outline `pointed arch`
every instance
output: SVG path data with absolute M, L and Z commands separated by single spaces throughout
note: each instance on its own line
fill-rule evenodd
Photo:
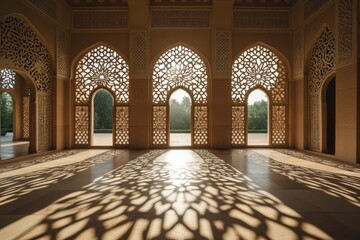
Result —
M 321 31 L 312 48 L 308 56 L 306 63 L 307 96 L 308 102 L 308 148 L 315 151 L 322 151 L 321 122 L 322 122 L 321 109 L 321 90 L 323 87 L 324 83 L 331 75 L 335 74 L 335 38 L 332 30 L 325 24 L 321 29 Z
M 92 121 L 91 110 L 92 101 L 91 96 L 99 89 L 103 88 L 110 92 L 114 99 L 113 114 L 113 122 L 115 122 L 113 131 L 115 134 L 115 146 L 128 146 L 129 142 L 129 66 L 122 56 L 112 48 L 102 43 L 98 43 L 81 52 L 73 63 L 73 68 L 74 88 L 73 93 L 75 105 L 74 118 L 75 122 L 74 129 L 74 141 L 75 145 L 90 146 L 92 136 L 91 125 Z
M 8 68 L 20 73 L 27 80 L 34 84 L 34 88 L 29 98 L 30 112 L 29 110 L 31 120 L 30 127 L 30 152 L 44 151 L 52 149 L 52 101 L 53 99 L 51 94 L 53 86 L 52 86 L 55 74 L 54 65 L 54 59 L 51 55 L 45 42 L 36 29 L 23 15 L 7 15 L 1 21 L 1 29 L 0 68 Z
M 247 128 L 248 122 L 247 117 L 248 108 L 246 100 L 249 93 L 256 89 L 261 89 L 265 91 L 269 98 L 269 114 L 270 144 L 273 146 L 286 146 L 288 137 L 287 116 L 288 95 L 287 78 L 289 74 L 287 71 L 287 61 L 284 57 L 279 55 L 264 43 L 255 43 L 240 53 L 232 65 L 231 89 L 232 107 L 232 145 L 237 146 L 243 146 L 247 145 Z
M 169 120 L 168 124 L 169 132 L 169 146 L 192 146 L 191 138 L 192 132 L 193 134 L 192 127 L 192 111 L 191 109 L 193 101 L 191 94 L 183 87 L 179 87 L 169 92 L 167 100 L 169 107 Z M 182 92 L 183 98 L 181 99 L 177 98 L 180 96 L 175 96 L 177 92 Z M 184 98 L 190 100 L 189 102 L 185 101 L 184 103 Z M 177 102 L 173 105 L 174 100 Z
M 193 124 L 194 132 L 192 142 L 198 146 L 204 146 L 208 144 L 208 92 L 208 72 L 205 63 L 197 53 L 184 45 L 179 44 L 170 48 L 159 56 L 153 65 L 152 82 L 152 116 L 152 144 L 155 146 L 168 146 L 168 124 L 169 119 L 168 114 L 169 111 L 167 102 L 169 94 L 176 89 L 182 88 L 188 92 L 193 101 Z

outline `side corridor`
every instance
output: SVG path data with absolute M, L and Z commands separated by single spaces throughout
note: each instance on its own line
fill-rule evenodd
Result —
M 164 150 L 142 151 L 116 150 L 71 150 L 50 154 L 25 162 L 10 163 L 0 167 L 0 239 L 193 239 L 360 239 L 360 168 L 304 154 L 293 150 L 250 149 L 246 150 L 237 150 Z

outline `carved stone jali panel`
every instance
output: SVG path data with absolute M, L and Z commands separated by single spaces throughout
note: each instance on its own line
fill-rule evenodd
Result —
M 89 141 L 91 133 L 89 129 L 91 119 L 90 116 L 89 109 L 92 109 L 92 103 L 91 96 L 98 88 L 103 88 L 112 92 L 115 96 L 115 100 L 114 109 L 115 113 L 113 117 L 113 121 L 115 125 L 113 130 L 115 134 L 115 145 L 129 145 L 129 106 L 127 105 L 129 102 L 129 68 L 127 64 L 120 55 L 108 47 L 101 45 L 86 53 L 79 61 L 75 73 L 75 116 L 81 123 L 75 123 L 75 145 L 90 145 Z M 87 121 L 86 125 L 84 121 Z
M 243 52 L 235 61 L 232 68 L 232 101 L 235 103 L 245 103 L 245 97 L 249 90 L 260 86 L 272 92 L 271 99 L 273 103 L 285 103 L 286 99 L 285 94 L 286 94 L 285 87 L 285 67 L 282 61 L 273 52 L 266 48 L 259 45 L 257 45 Z
M 152 144 L 157 145 L 167 145 L 168 143 L 167 130 L 168 122 L 166 106 L 171 91 L 178 88 L 186 89 L 191 96 L 192 96 L 194 109 L 193 120 L 193 145 L 204 145 L 208 144 L 208 114 L 206 105 L 208 96 L 207 93 L 207 74 L 205 64 L 197 54 L 191 50 L 181 45 L 172 48 L 160 56 L 160 57 L 155 64 L 152 77 L 152 101 L 153 105 L 152 130 Z
M 1 65 L 7 68 L 20 69 L 26 73 L 35 83 L 37 91 L 42 92 L 51 92 L 52 86 L 53 72 L 52 62 L 48 50 L 28 24 L 23 20 L 17 17 L 10 16 L 1 21 L 1 37 L 0 60 Z
M 273 106 L 272 109 L 272 120 L 271 118 L 272 124 L 272 133 L 271 137 L 273 146 L 274 145 L 282 145 L 286 143 L 286 107 L 284 106 Z
M 99 87 L 105 87 L 111 90 L 115 93 L 116 97 L 115 101 L 118 103 L 128 103 L 129 99 L 129 68 L 126 62 L 116 52 L 109 48 L 101 45 L 87 53 L 78 63 L 75 74 L 75 97 L 76 103 L 88 103 L 90 96 L 94 90 Z
M 234 145 L 245 145 L 245 106 L 232 106 L 232 134 L 231 143 Z
M 152 123 L 153 133 L 153 144 L 158 145 L 166 145 L 167 143 L 167 113 L 166 106 L 153 106 L 153 116 L 152 120 L 153 124 Z
M 30 113 L 29 107 L 30 101 L 30 96 L 23 96 L 23 101 L 22 118 L 23 132 L 22 132 L 24 140 L 25 139 L 29 139 L 30 135 L 30 127 L 29 125 L 30 121 L 29 117 Z
M 78 145 L 88 145 L 89 143 L 89 113 L 88 106 L 76 106 L 75 109 L 75 144 Z
M 208 111 L 207 106 L 194 106 L 194 135 L 193 137 L 194 145 L 207 145 L 208 143 Z
M 320 104 L 321 94 L 321 90 L 327 78 L 333 73 L 335 65 L 335 39 L 332 31 L 327 27 L 326 27 L 317 40 L 314 45 L 307 62 L 308 102 L 309 123 L 308 127 L 309 133 L 309 148 L 313 150 L 320 151 L 320 131 L 321 123 L 320 125 L 321 117 Z
M 180 45 L 169 50 L 161 56 L 154 66 L 152 78 L 152 93 L 153 103 L 161 104 L 165 104 L 170 90 L 179 87 L 183 87 L 190 91 L 193 96 L 195 103 L 207 103 L 207 74 L 205 64 L 195 52 L 185 47 Z
M 270 117 L 269 115 L 272 132 L 270 132 L 271 145 L 287 145 L 287 129 L 287 85 L 285 81 L 286 77 L 285 67 L 281 59 L 269 49 L 257 44 L 243 52 L 234 63 L 232 69 L 231 93 L 233 106 L 232 107 L 232 144 L 236 146 L 241 146 L 246 144 L 246 136 L 247 122 L 245 114 L 248 108 L 247 97 L 254 89 L 259 89 L 266 90 L 269 98 Z
M 115 137 L 115 141 L 116 145 L 128 145 L 129 143 L 129 107 L 127 106 L 116 106 L 116 127 L 115 132 L 116 130 Z

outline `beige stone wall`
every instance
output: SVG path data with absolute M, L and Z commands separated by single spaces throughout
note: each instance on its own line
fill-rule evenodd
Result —
M 42 10 L 27 0 L 11 0 L 5 4 L 1 3 L 0 18 L 13 14 L 22 15 L 30 22 L 50 51 L 57 69 L 54 83 L 53 102 L 53 149 L 60 149 L 74 147 L 74 75 L 76 65 L 80 58 L 93 47 L 102 44 L 110 47 L 118 52 L 130 66 L 130 148 L 139 149 L 151 147 L 151 122 L 152 112 L 151 108 L 152 70 L 157 59 L 167 50 L 177 44 L 183 44 L 198 54 L 205 63 L 208 72 L 209 116 L 209 147 L 218 148 L 231 148 L 231 65 L 244 50 L 257 43 L 266 45 L 280 56 L 286 66 L 288 87 L 288 146 L 303 150 L 309 148 L 308 101 L 306 65 L 315 43 L 326 25 L 333 32 L 337 41 L 340 27 L 338 20 L 339 0 L 328 0 L 318 9 L 314 9 L 310 0 L 296 2 L 289 12 L 290 19 L 288 28 L 281 25 L 261 25 L 250 27 L 233 26 L 233 13 L 234 9 L 232 1 L 214 0 L 209 13 L 209 25 L 198 27 L 157 27 L 151 25 L 151 12 L 158 9 L 151 8 L 147 0 L 129 1 L 129 7 L 114 10 L 128 17 L 127 25 L 113 26 L 107 22 L 78 25 L 74 24 L 73 17 L 83 11 L 90 13 L 81 20 L 92 19 L 90 9 L 78 10 L 71 9 L 64 1 L 56 1 L 56 17 Z M 336 77 L 336 158 L 351 162 L 356 162 L 360 147 L 357 135 L 358 121 L 358 104 L 357 87 L 358 71 L 356 54 L 358 41 L 357 1 L 353 0 L 353 56 L 346 60 L 339 60 L 338 53 L 334 70 Z M 225 34 L 230 40 L 222 47 L 226 53 L 224 58 L 229 60 L 228 64 L 222 65 L 222 70 L 217 64 L 217 33 Z M 145 48 L 139 49 L 135 42 L 137 33 L 144 37 Z M 269 16 L 276 16 L 276 10 L 260 9 Z M 239 9 L 250 13 L 253 9 Z M 288 12 L 279 10 L 285 17 Z M 114 11 L 108 8 L 107 13 Z

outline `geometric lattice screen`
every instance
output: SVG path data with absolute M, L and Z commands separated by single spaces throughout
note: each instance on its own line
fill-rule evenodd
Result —
M 54 70 L 54 62 L 52 57 L 45 44 L 41 41 L 39 37 L 27 20 L 20 16 L 7 16 L 2 19 L 0 25 L 0 40 L 1 44 L 0 51 L 0 59 L 1 65 L 5 66 L 10 69 L 18 70 L 29 79 L 31 79 L 34 86 L 34 91 L 30 94 L 38 101 L 34 101 L 37 111 L 33 111 L 29 110 L 30 115 L 28 119 L 32 119 L 29 124 L 31 129 L 35 129 L 38 131 L 32 131 L 37 134 L 29 137 L 31 139 L 29 148 L 32 151 L 43 151 L 50 150 L 52 146 L 52 100 L 51 96 L 55 71 Z M 1 84 L 6 87 L 11 87 L 12 83 L 4 82 Z M 21 105 L 24 99 L 18 98 L 16 105 Z M 25 129 L 23 135 L 27 137 L 27 129 Z M 19 111 L 17 117 L 21 116 Z M 5 75 L 9 76 L 7 72 Z
M 74 133 L 76 145 L 90 145 L 90 135 L 92 132 L 90 128 L 92 119 L 92 97 L 99 88 L 107 89 L 113 96 L 115 101 L 113 108 L 115 113 L 113 117 L 114 126 L 113 133 L 115 133 L 115 145 L 123 146 L 129 144 L 129 69 L 128 64 L 124 61 L 122 57 L 113 50 L 105 46 L 100 45 L 83 56 L 78 63 L 75 72 L 75 125 Z
M 247 144 L 247 97 L 252 90 L 257 89 L 261 89 L 265 91 L 269 97 L 269 107 L 270 133 L 271 145 L 285 145 L 287 142 L 287 99 L 286 76 L 285 66 L 278 56 L 269 49 L 259 45 L 256 45 L 243 52 L 235 61 L 232 67 L 231 87 L 232 107 L 232 136 L 231 141 L 233 146 L 243 146 Z
M 307 88 L 308 98 L 308 113 L 309 119 L 308 123 L 309 129 L 309 140 L 308 138 L 309 148 L 312 150 L 321 151 L 320 141 L 321 142 L 320 132 L 322 118 L 321 113 L 321 92 L 325 82 L 334 71 L 335 63 L 335 38 L 333 32 L 326 26 L 324 30 L 320 36 L 315 43 L 307 62 L 307 80 L 308 84 Z
M 152 144 L 156 146 L 168 146 L 168 134 L 169 114 L 168 104 L 170 93 L 177 88 L 181 88 L 185 90 L 191 95 L 194 102 L 193 106 L 192 127 L 192 141 L 195 146 L 208 145 L 208 114 L 207 73 L 205 64 L 195 52 L 181 45 L 169 49 L 166 53 L 162 54 L 155 64 L 152 75 Z

